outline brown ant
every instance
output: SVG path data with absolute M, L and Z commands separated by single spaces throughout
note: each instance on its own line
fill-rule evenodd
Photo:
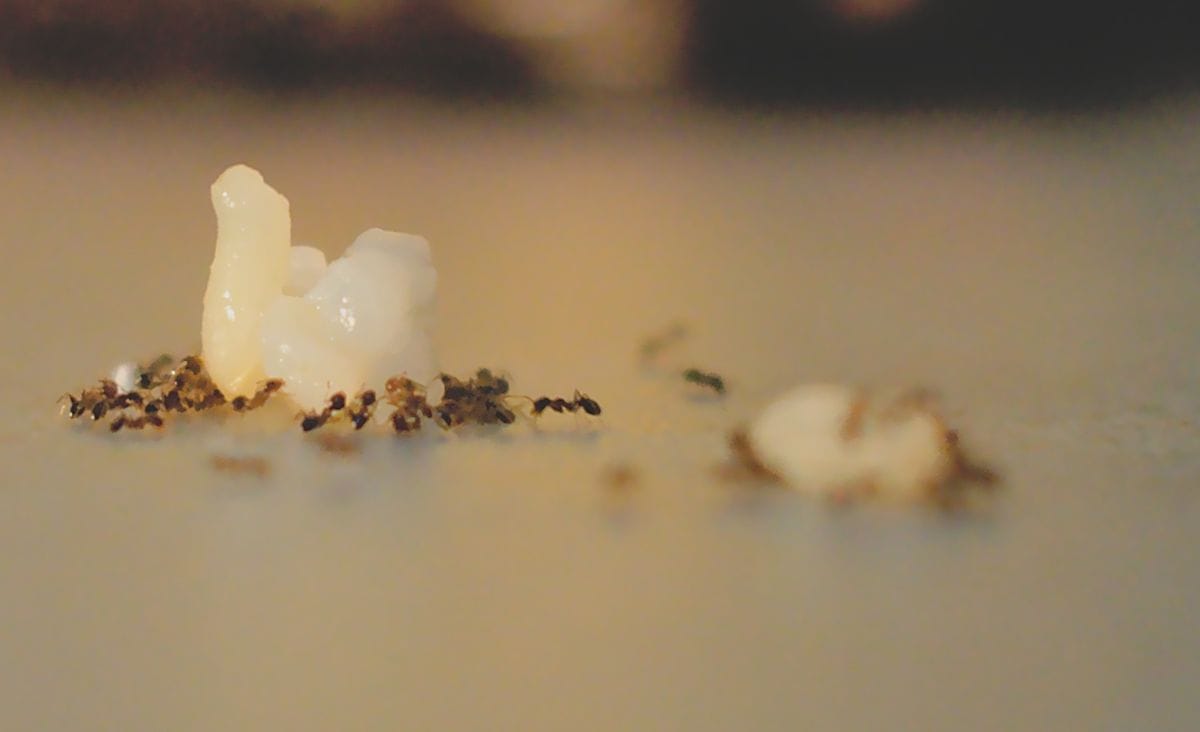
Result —
M 487 396 L 503 396 L 507 394 L 509 389 L 509 384 L 506 378 L 494 376 L 490 370 L 486 368 L 481 368 L 477 370 L 475 378 L 470 381 L 480 394 Z
M 213 387 L 211 391 L 204 392 L 199 400 L 194 402 L 195 406 L 194 408 L 200 411 L 210 408 L 220 406 L 225 404 L 226 400 L 223 394 L 220 390 Z
M 385 393 L 383 401 L 395 408 L 390 418 L 394 431 L 402 434 L 420 429 L 422 416 L 428 419 L 434 419 L 434 409 L 428 404 L 425 387 L 404 375 L 390 377 L 385 383 Z M 457 379 L 442 373 L 441 378 L 447 392 L 460 389 L 464 395 L 466 390 Z
M 231 400 L 231 405 L 234 410 L 239 412 L 253 410 L 262 406 L 278 391 L 284 386 L 283 380 L 275 378 L 263 381 L 251 397 L 239 396 Z
M 176 411 L 181 413 L 187 410 L 183 406 L 178 389 L 172 389 L 163 396 L 163 408 L 168 411 Z
M 205 369 L 202 361 L 199 356 L 190 355 L 183 358 L 180 364 L 181 370 L 196 375 L 200 375 L 204 373 Z
M 137 380 L 138 387 L 145 390 L 151 389 L 162 384 L 167 376 L 166 368 L 173 363 L 174 359 L 169 354 L 163 354 L 149 364 L 139 369 Z
M 125 429 L 143 429 L 147 427 L 162 427 L 171 412 L 203 411 L 230 403 L 212 380 L 199 356 L 187 356 L 172 366 L 172 358 L 164 354 L 146 366 L 139 368 L 134 387 L 124 392 L 112 379 L 103 379 L 96 386 L 83 390 L 79 395 L 67 394 L 59 401 L 65 401 L 64 410 L 72 420 L 86 415 L 96 422 L 113 413 L 120 412 L 108 425 L 112 433 Z M 236 412 L 259 407 L 283 387 L 283 380 L 271 379 L 261 383 L 253 396 L 233 398 L 232 405 Z
M 114 405 L 113 402 L 119 397 L 119 390 L 115 382 L 104 378 L 96 387 L 82 390 L 78 397 L 68 393 L 60 398 L 60 402 L 64 399 L 70 400 L 67 409 L 68 416 L 73 419 L 89 413 L 93 422 L 103 418 Z
M 118 395 L 112 402 L 112 407 L 122 409 L 131 406 L 143 407 L 145 402 L 143 397 L 139 392 L 132 391 Z
M 112 400 L 116 398 L 120 392 L 118 385 L 110 379 L 102 379 L 100 382 L 100 390 L 105 398 L 108 400 Z
M 509 386 L 507 379 L 493 375 L 489 368 L 480 368 L 473 377 L 466 382 L 444 373 L 439 376 L 444 386 L 443 398 L 437 408 L 437 423 L 444 429 L 467 423 L 484 424 L 512 424 L 515 420 L 515 414 L 507 405 Z

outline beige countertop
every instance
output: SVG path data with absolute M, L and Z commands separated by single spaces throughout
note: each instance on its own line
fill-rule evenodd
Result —
M 9 259 L 0 274 L 0 396 L 0 728 L 17 730 L 450 729 L 1193 729 L 1200 724 L 1200 554 L 1200 390 L 1200 142 L 1196 99 L 1172 99 L 1121 112 L 1035 117 L 1014 114 L 732 114 L 671 103 L 494 109 L 361 100 L 54 96 L 10 92 L 0 100 L 0 240 Z M 438 342 L 444 369 L 507 368 L 518 391 L 588 392 L 606 407 L 601 421 L 562 416 L 492 434 L 365 435 L 359 456 L 331 457 L 269 418 L 180 426 L 157 439 L 76 429 L 56 418 L 54 399 L 128 359 L 194 348 L 214 229 L 207 187 L 226 165 L 243 160 L 291 199 L 295 239 L 335 254 L 370 225 L 421 233 L 431 240 L 440 277 Z M 967 517 L 874 507 L 840 511 L 796 493 L 739 489 L 715 478 L 727 431 L 777 392 L 799 381 L 832 380 L 935 387 L 968 441 L 1006 475 L 1002 493 Z M 638 341 L 677 319 L 693 330 L 670 363 L 718 370 L 731 384 L 727 400 L 697 400 L 672 376 L 639 368 Z M 272 468 L 265 478 L 214 471 L 212 454 L 263 456 Z M 631 464 L 639 478 L 627 495 L 613 496 L 601 477 L 615 464 Z

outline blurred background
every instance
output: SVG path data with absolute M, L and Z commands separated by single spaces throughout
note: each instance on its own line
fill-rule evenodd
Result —
M 1200 65 L 1200 44 L 1195 42 L 1200 11 L 1194 3 L 1161 0 L 1097 3 L 982 0 L 575 0 L 253 0 L 5 0 L 0 5 L 0 73 L 17 82 L 138 86 L 178 84 L 298 91 L 347 86 L 374 87 L 434 95 L 525 96 L 552 93 L 672 91 L 720 100 L 830 104 L 1014 103 L 1049 104 L 1106 102 L 1194 85 Z

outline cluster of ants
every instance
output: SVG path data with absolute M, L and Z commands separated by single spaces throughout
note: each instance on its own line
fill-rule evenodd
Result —
M 439 374 L 438 378 L 443 387 L 441 401 L 430 403 L 426 387 L 405 376 L 393 376 L 386 381 L 382 396 L 372 389 L 362 390 L 349 399 L 343 391 L 332 395 L 323 410 L 303 413 L 301 421 L 302 431 L 309 432 L 335 421 L 348 420 L 357 431 L 369 423 L 381 403 L 393 409 L 388 421 L 396 433 L 405 434 L 420 430 L 425 419 L 445 430 L 467 424 L 512 424 L 517 416 L 512 407 L 513 400 L 529 401 L 531 415 L 537 417 L 548 409 L 560 413 L 582 411 L 591 416 L 601 415 L 602 408 L 595 400 L 576 390 L 572 399 L 544 397 L 536 398 L 511 394 L 508 379 L 493 374 L 488 368 L 480 368 L 472 378 L 464 380 L 446 373 Z
M 283 385 L 282 380 L 272 379 L 262 382 L 251 397 L 239 396 L 229 401 L 212 380 L 198 356 L 188 356 L 177 362 L 165 354 L 148 365 L 138 369 L 131 389 L 122 389 L 113 379 L 103 379 L 94 387 L 83 389 L 78 395 L 67 393 L 60 400 L 69 419 L 86 417 L 95 422 L 115 414 L 108 425 L 111 432 L 127 429 L 162 428 L 172 413 L 202 412 L 227 405 L 239 413 L 262 407 Z
M 396 433 L 403 434 L 420 430 L 424 418 L 447 430 L 464 424 L 512 424 L 515 420 L 513 400 L 528 401 L 531 415 L 537 417 L 548 409 L 557 413 L 582 411 L 595 417 L 601 413 L 601 406 L 593 399 L 577 391 L 571 399 L 544 396 L 536 399 L 510 394 L 508 380 L 483 367 L 466 381 L 445 373 L 438 376 L 444 390 L 440 402 L 430 403 L 426 387 L 403 375 L 387 379 L 382 396 L 372 389 L 365 389 L 348 398 L 345 392 L 334 393 L 322 410 L 301 413 L 300 428 L 307 433 L 333 422 L 348 421 L 356 431 L 368 425 L 382 403 L 393 410 L 388 420 Z M 236 412 L 246 412 L 261 407 L 285 385 L 281 379 L 270 379 L 259 384 L 254 394 L 227 399 L 212 380 L 199 357 L 189 356 L 176 363 L 167 355 L 137 370 L 132 388 L 123 389 L 113 379 L 102 379 L 96 386 L 62 397 L 64 411 L 70 419 L 88 418 L 95 423 L 113 415 L 108 427 L 113 433 L 126 429 L 162 428 L 172 413 L 200 412 L 227 406 Z

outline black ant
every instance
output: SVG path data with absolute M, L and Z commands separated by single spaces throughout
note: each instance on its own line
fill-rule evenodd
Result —
M 107 414 L 109 407 L 107 401 L 101 401 L 96 403 L 95 403 L 90 411 L 92 420 L 97 421 L 103 418 Z
M 722 395 L 725 393 L 726 389 L 725 383 L 722 377 L 715 373 L 702 371 L 696 368 L 689 368 L 683 372 L 683 377 L 685 381 L 710 389 L 717 394 Z
M 344 392 L 337 392 L 330 397 L 327 405 L 321 412 L 311 411 L 304 413 L 301 425 L 303 431 L 308 432 L 318 428 L 330 421 L 334 417 L 336 412 L 342 411 L 346 406 L 346 396 Z
M 534 416 L 539 416 L 548 408 L 558 413 L 569 412 L 573 413 L 581 409 L 590 416 L 597 416 L 602 413 L 602 409 L 598 402 L 586 395 L 576 390 L 572 400 L 568 401 L 562 398 L 552 398 L 544 396 L 533 401 L 532 412 Z
M 309 432 L 318 428 L 325 424 L 328 419 L 328 415 L 324 413 L 309 412 L 304 415 L 301 423 L 301 427 L 304 432 Z
M 77 397 L 72 394 L 68 393 L 59 398 L 59 404 L 65 400 L 69 400 L 69 404 L 63 406 L 69 418 L 74 419 L 83 415 L 88 409 L 82 397 Z
M 395 431 L 400 434 L 407 433 L 413 431 L 419 430 L 421 426 L 421 417 L 418 415 L 410 417 L 398 408 L 391 416 L 390 420 Z
M 354 400 L 354 405 L 350 407 L 347 411 L 355 430 L 361 430 L 370 420 L 373 415 L 377 402 L 377 396 L 375 391 L 371 389 L 361 391 L 357 394 Z

